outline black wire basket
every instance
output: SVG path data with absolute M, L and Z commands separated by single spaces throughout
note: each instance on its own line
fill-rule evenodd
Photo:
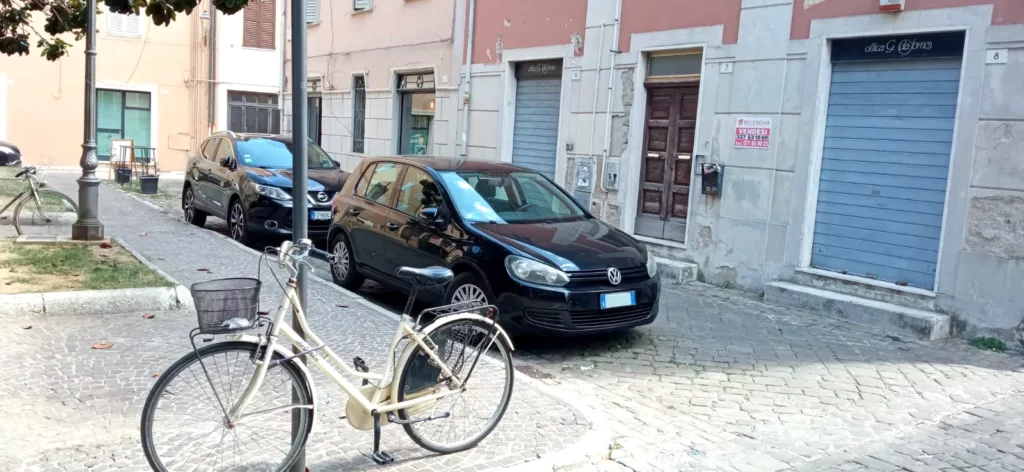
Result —
M 259 295 L 261 286 L 260 280 L 251 278 L 227 278 L 195 283 L 190 288 L 198 316 L 199 329 L 202 334 L 214 335 L 235 333 L 255 328 L 257 323 Z

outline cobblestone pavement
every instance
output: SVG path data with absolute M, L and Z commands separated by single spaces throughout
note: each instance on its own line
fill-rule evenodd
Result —
M 1021 357 L 979 351 L 959 341 L 925 344 L 799 311 L 767 306 L 744 295 L 696 284 L 663 291 L 662 316 L 656 324 L 621 335 L 579 340 L 570 348 L 537 341 L 519 341 L 519 358 L 539 368 L 536 377 L 551 377 L 542 381 L 582 398 L 586 405 L 604 413 L 615 439 L 610 462 L 594 465 L 590 469 L 650 471 L 705 470 L 774 471 L 795 468 L 810 471 L 831 467 L 876 470 L 960 470 L 954 467 L 999 463 L 1008 470 L 1024 470 L 1014 452 L 1024 455 L 1024 376 Z
M 168 312 L 147 320 L 139 315 L 84 317 L 49 317 L 0 323 L 0 408 L 0 470 L 144 470 L 146 466 L 139 442 L 140 409 L 157 373 L 189 351 L 187 333 L 196 324 L 193 313 Z M 516 385 L 511 405 L 498 429 L 476 449 L 449 456 L 434 456 L 413 444 L 397 426 L 385 426 L 382 446 L 397 457 L 393 470 L 479 470 L 523 463 L 544 454 L 565 449 L 580 440 L 591 424 L 577 411 L 547 395 L 523 380 Z M 101 217 L 108 235 L 117 236 L 184 285 L 220 277 L 255 276 L 258 256 L 219 235 L 166 217 L 112 188 L 101 186 Z M 383 365 L 385 347 L 393 335 L 397 320 L 366 307 L 316 279 L 309 293 L 310 326 L 344 359 L 361 355 L 375 371 Z M 313 373 L 319 392 L 318 427 L 308 446 L 308 464 L 312 470 L 361 470 L 376 467 L 369 458 L 373 433 L 353 430 L 342 418 L 347 397 L 318 371 Z M 263 303 L 276 306 L 280 293 L 264 269 Z M 75 195 L 73 174 L 50 174 L 51 185 Z M 114 343 L 112 350 L 91 350 L 90 344 L 101 341 Z
M 958 341 L 923 343 L 799 311 L 767 306 L 744 294 L 694 284 L 663 290 L 661 318 L 653 325 L 622 334 L 566 340 L 516 339 L 521 371 L 580 401 L 582 406 L 595 412 L 614 437 L 609 459 L 588 465 L 583 470 L 614 471 L 721 470 L 725 471 L 910 470 L 1024 470 L 1024 357 L 975 350 Z M 370 299 L 390 308 L 398 304 L 392 291 L 373 289 Z M 180 219 L 175 207 L 168 212 Z

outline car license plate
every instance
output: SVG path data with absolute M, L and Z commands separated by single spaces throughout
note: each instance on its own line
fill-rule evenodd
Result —
M 331 211 L 310 211 L 310 219 L 317 221 L 327 220 L 331 219 Z
M 601 299 L 601 308 L 606 309 L 630 306 L 636 306 L 636 298 L 634 290 L 628 292 L 606 293 L 600 295 Z

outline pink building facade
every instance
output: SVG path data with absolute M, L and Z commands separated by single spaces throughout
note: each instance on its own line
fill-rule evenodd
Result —
M 764 293 L 769 301 L 813 308 L 852 299 L 861 323 L 907 323 L 913 333 L 930 339 L 960 332 L 991 333 L 1009 338 L 1022 329 L 1024 298 L 1010 286 L 1024 285 L 1024 164 L 1018 153 L 1024 146 L 1024 102 L 1016 91 L 1024 72 L 1024 4 L 1014 0 L 906 0 L 902 11 L 882 12 L 878 0 L 569 0 L 562 2 L 476 0 L 474 17 L 465 12 L 462 58 L 472 49 L 472 64 L 462 64 L 462 94 L 470 109 L 460 108 L 456 151 L 465 156 L 508 161 L 539 170 L 567 189 L 595 215 L 642 240 L 659 258 L 667 282 L 696 278 L 710 283 Z M 456 0 L 456 11 L 468 12 L 472 0 Z

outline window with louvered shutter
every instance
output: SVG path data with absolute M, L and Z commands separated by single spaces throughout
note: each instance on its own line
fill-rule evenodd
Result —
M 372 6 L 372 0 L 353 0 L 353 11 L 362 11 L 369 10 Z
M 319 12 L 319 8 L 320 0 L 304 0 L 306 20 L 306 24 L 315 24 L 320 22 Z
M 106 32 L 109 35 L 136 38 L 142 38 L 142 26 L 140 17 L 132 14 L 120 14 L 107 11 L 104 15 L 106 18 Z
M 251 0 L 243 11 L 243 47 L 267 49 L 275 49 L 275 29 L 276 13 L 274 0 Z

